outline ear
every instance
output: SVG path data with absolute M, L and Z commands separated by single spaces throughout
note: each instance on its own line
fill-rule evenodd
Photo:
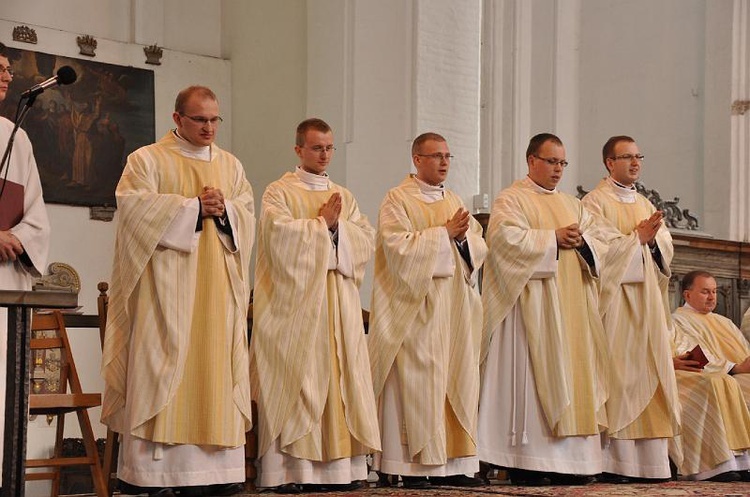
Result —
M 690 290 L 684 290 L 682 293 L 683 298 L 686 302 L 688 300 L 687 298 L 687 294 L 688 296 Z
M 604 163 L 605 167 L 610 174 L 611 174 L 614 166 L 613 167 L 612 159 L 607 158 Z
M 173 115 L 172 115 L 174 123 L 179 127 L 181 126 L 181 117 L 179 113 L 177 112 L 173 112 Z
M 296 154 L 300 159 L 302 158 L 301 147 L 296 145 L 295 145 L 294 149 Z

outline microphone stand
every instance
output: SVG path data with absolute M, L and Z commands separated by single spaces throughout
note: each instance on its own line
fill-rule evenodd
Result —
M 3 183 L 1 188 L 0 186 L 0 200 L 2 200 L 3 193 L 7 182 L 8 173 L 10 165 L 10 159 L 15 137 L 18 130 L 25 120 L 31 108 L 35 101 L 38 94 L 33 94 L 29 97 L 28 97 L 23 108 L 21 108 L 21 104 L 23 101 L 23 97 L 19 102 L 16 114 L 14 127 L 8 140 L 5 151 L 0 162 L 0 175 L 3 175 Z

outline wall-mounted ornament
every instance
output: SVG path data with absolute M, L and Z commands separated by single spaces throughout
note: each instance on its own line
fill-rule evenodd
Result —
M 38 43 L 37 35 L 34 29 L 24 25 L 14 27 L 12 34 L 12 38 L 14 41 L 34 44 Z
M 154 44 L 150 46 L 144 47 L 144 52 L 146 56 L 146 63 L 154 65 L 161 65 L 160 60 L 163 54 L 163 49 Z
M 750 110 L 750 100 L 735 100 L 732 105 L 731 110 L 731 115 L 743 115 Z
M 77 43 L 80 49 L 79 54 L 92 57 L 96 56 L 95 51 L 97 47 L 97 43 L 96 39 L 92 36 L 88 35 L 82 36 L 77 36 Z

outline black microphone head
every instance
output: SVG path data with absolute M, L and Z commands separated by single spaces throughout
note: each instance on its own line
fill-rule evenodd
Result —
M 60 85 L 65 85 L 70 84 L 76 81 L 77 75 L 75 71 L 72 67 L 68 66 L 63 66 L 58 69 L 56 74 L 58 83 Z

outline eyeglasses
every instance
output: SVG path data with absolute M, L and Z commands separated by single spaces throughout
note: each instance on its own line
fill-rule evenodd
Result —
M 12 67 L 0 66 L 0 75 L 4 74 L 2 73 L 7 73 L 10 77 L 14 76 L 14 71 L 10 68 Z
M 325 146 L 317 145 L 315 146 L 309 147 L 305 147 L 303 148 L 307 148 L 316 154 L 329 153 L 331 153 L 337 149 L 332 145 Z
M 450 162 L 454 157 L 453 155 L 449 154 L 433 153 L 435 154 L 427 154 L 429 155 L 421 154 L 416 154 L 417 156 L 429 158 L 439 161 L 445 160 L 446 162 Z
M 537 155 L 533 155 L 533 157 L 543 161 L 552 166 L 560 165 L 564 168 L 568 166 L 569 162 L 563 159 L 551 158 L 547 158 L 541 157 Z
M 208 118 L 201 116 L 192 116 L 184 114 L 180 114 L 180 115 L 189 119 L 194 122 L 203 126 L 210 124 L 214 126 L 218 126 L 224 120 L 220 116 L 216 116 L 212 118 Z
M 641 154 L 621 154 L 623 155 L 619 155 L 612 157 L 610 157 L 610 159 L 617 160 L 622 160 L 631 161 L 635 159 L 640 162 L 644 160 L 645 156 Z

